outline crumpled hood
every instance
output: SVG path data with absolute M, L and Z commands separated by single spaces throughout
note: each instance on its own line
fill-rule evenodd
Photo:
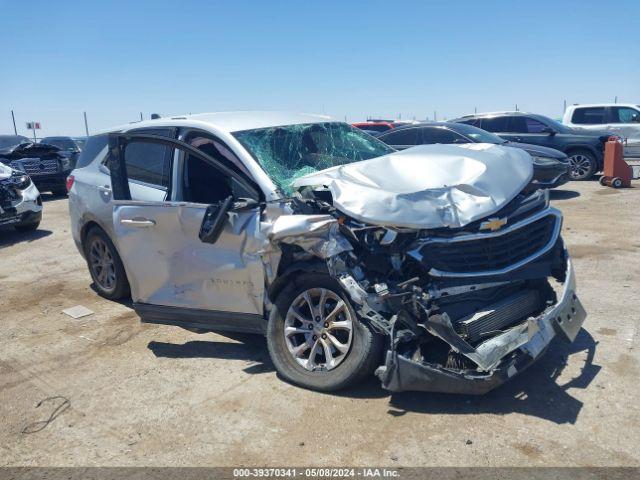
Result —
M 298 178 L 292 183 L 295 188 L 306 186 L 326 186 L 332 194 L 334 206 L 339 210 L 356 219 L 373 225 L 422 229 L 446 227 L 457 228 L 487 216 L 503 207 L 519 193 L 531 180 L 533 173 L 531 156 L 523 150 L 496 145 L 479 143 L 460 145 L 424 145 L 364 161 L 331 168 Z

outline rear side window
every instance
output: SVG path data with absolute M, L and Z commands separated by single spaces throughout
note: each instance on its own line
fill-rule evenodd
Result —
M 544 132 L 547 126 L 541 122 L 535 119 L 527 117 L 521 116 L 513 116 L 510 120 L 508 131 L 514 133 L 528 133 L 533 134 L 540 133 Z
M 102 157 L 101 152 L 105 152 L 108 144 L 108 134 L 101 135 L 97 135 L 89 137 L 77 161 L 76 168 L 80 168 L 85 167 L 91 163 L 98 156 Z
M 155 186 L 165 188 L 169 188 L 170 172 L 170 148 L 164 145 L 144 142 L 133 141 L 127 144 L 124 155 L 127 173 L 129 180 L 134 180 Z
M 629 123 L 638 122 L 640 119 L 640 111 L 627 107 L 612 107 L 611 110 L 612 116 L 611 123 Z
M 415 145 L 419 144 L 418 135 L 419 128 L 409 128 L 405 129 L 394 130 L 389 133 L 379 138 L 389 145 Z
M 509 117 L 493 117 L 491 118 L 484 118 L 481 120 L 481 124 L 480 128 L 492 132 L 508 132 L 508 123 Z
M 576 108 L 573 113 L 572 118 L 572 123 L 577 124 L 605 124 L 605 111 L 604 107 L 592 107 L 590 108 Z

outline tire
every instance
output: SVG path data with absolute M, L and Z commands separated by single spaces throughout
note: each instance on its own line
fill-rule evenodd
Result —
M 621 188 L 623 183 L 621 179 L 617 177 L 616 177 L 612 179 L 611 184 L 612 187 L 618 189 L 616 188 Z
M 40 220 L 32 223 L 19 225 L 15 225 L 14 227 L 17 231 L 22 232 L 29 232 L 37 230 L 40 224 Z
M 596 172 L 598 168 L 598 164 L 596 158 L 590 151 L 581 149 L 579 150 L 574 150 L 568 153 L 570 165 L 569 171 L 569 175 L 572 180 L 589 180 Z
M 359 320 L 348 298 L 337 282 L 327 275 L 315 274 L 301 274 L 278 295 L 270 315 L 267 328 L 267 342 L 269 353 L 277 371 L 286 381 L 304 388 L 320 391 L 335 391 L 354 385 L 372 373 L 381 361 L 383 337 Z M 306 292 L 320 314 L 310 322 L 303 324 L 298 318 L 310 319 L 308 303 L 301 299 Z M 285 339 L 285 326 L 301 331 Z M 304 353 L 296 357 L 290 349 L 295 342 Z M 320 312 L 322 291 L 326 292 L 325 313 Z M 342 346 L 349 344 L 344 353 L 336 347 L 332 340 L 339 340 Z M 345 334 L 348 330 L 343 327 L 330 328 L 339 322 L 342 326 L 350 323 L 350 335 Z M 330 349 L 331 362 L 327 362 L 325 346 Z M 341 311 L 332 317 L 328 313 L 335 310 Z M 293 305 L 299 315 L 293 314 L 290 310 Z M 326 331 L 327 338 L 323 337 L 319 329 Z M 309 323 L 313 328 L 307 334 Z M 310 359 L 313 353 L 313 360 L 305 360 L 305 356 Z M 303 305 L 297 306 L 299 301 L 303 301 Z M 297 325 L 291 326 L 292 319 Z M 316 321 L 321 315 L 322 321 Z M 306 368 L 301 362 L 307 363 Z M 335 367 L 329 364 L 335 362 Z M 326 323 L 324 317 L 329 319 Z
M 98 227 L 94 227 L 88 233 L 85 238 L 83 245 L 88 267 L 97 292 L 102 296 L 108 299 L 115 300 L 130 296 L 130 286 L 121 260 L 115 247 L 106 233 Z

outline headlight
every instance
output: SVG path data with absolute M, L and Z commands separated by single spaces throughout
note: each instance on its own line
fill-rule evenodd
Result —
M 533 162 L 535 165 L 546 166 L 554 165 L 560 163 L 557 159 L 549 157 L 537 156 L 532 155 Z
M 11 180 L 15 187 L 21 190 L 23 190 L 27 188 L 31 185 L 31 180 L 29 176 L 27 175 L 18 173 L 13 175 Z

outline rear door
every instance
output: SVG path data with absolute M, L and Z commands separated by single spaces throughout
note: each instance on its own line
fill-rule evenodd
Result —
M 636 142 L 640 142 L 640 109 L 620 106 L 622 107 L 609 107 L 608 122 L 606 130 L 633 141 Z
M 130 282 L 135 308 L 144 321 L 218 330 L 261 331 L 262 325 L 264 272 L 259 255 L 255 254 L 259 240 L 260 207 L 238 208 L 231 213 L 218 240 L 213 244 L 201 242 L 199 235 L 207 207 L 231 195 L 237 201 L 248 196 L 258 199 L 258 192 L 235 172 L 201 151 L 181 141 L 142 134 L 112 134 L 109 139 L 109 157 L 113 198 L 113 212 L 114 238 Z M 146 175 L 149 181 L 161 182 L 167 190 L 163 200 L 133 200 L 128 179 L 132 176 Z M 135 164 L 130 160 L 135 157 L 141 158 Z

